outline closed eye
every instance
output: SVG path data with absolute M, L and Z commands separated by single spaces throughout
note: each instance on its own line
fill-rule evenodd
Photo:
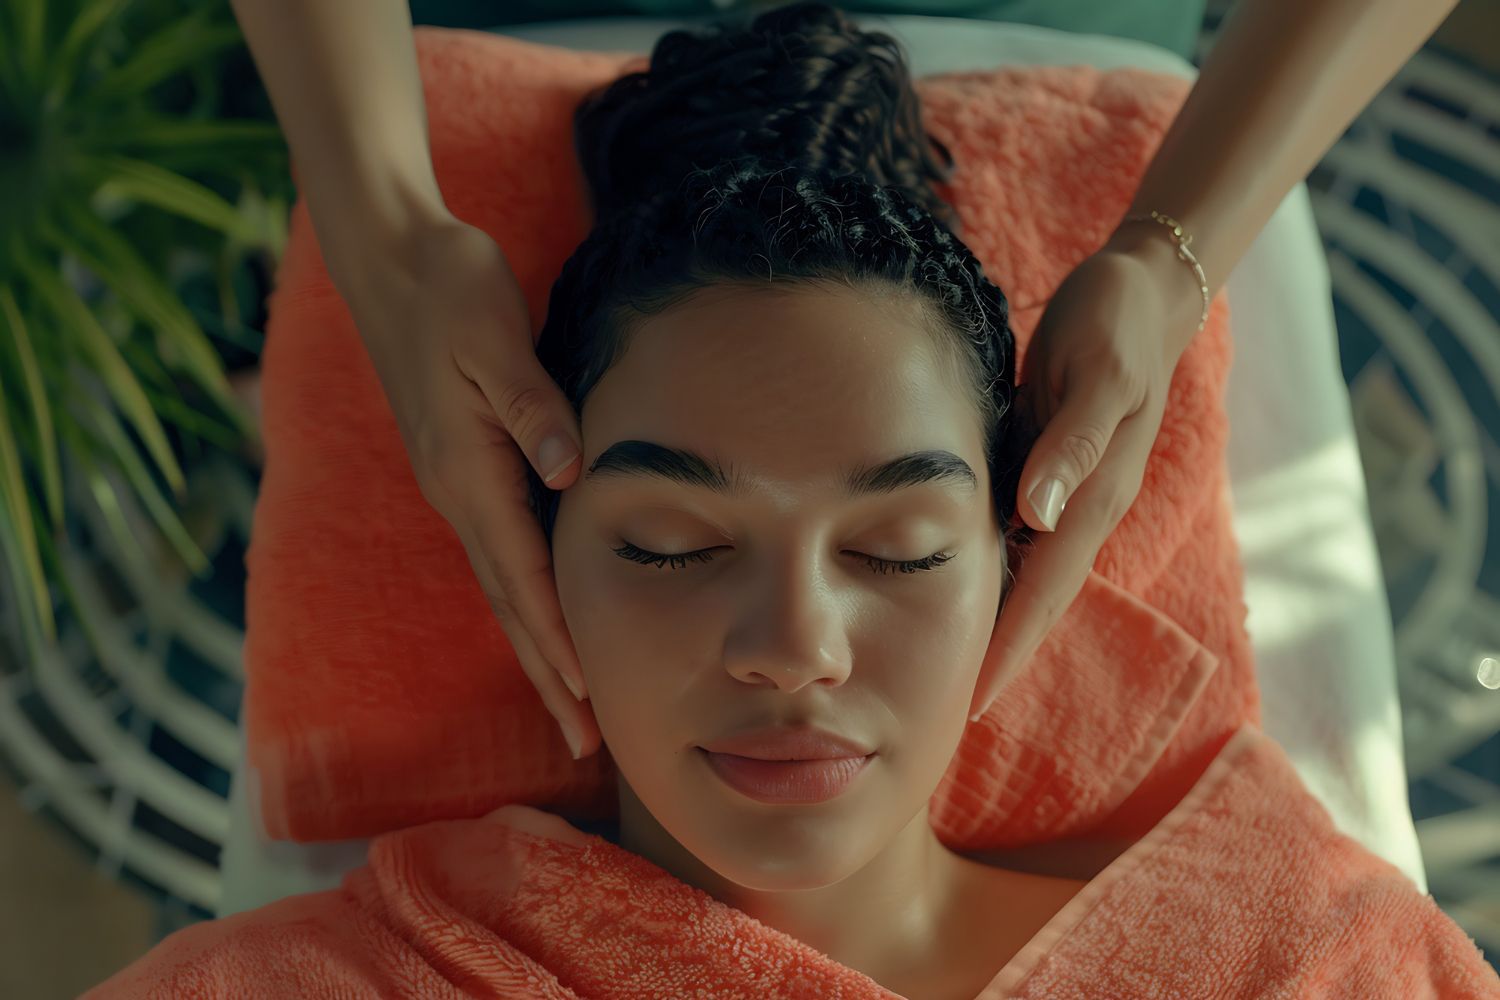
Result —
M 674 569 L 684 568 L 688 561 L 711 562 L 710 549 L 678 554 L 664 554 L 647 551 L 628 542 L 612 550 L 623 558 L 643 564 L 663 568 L 671 562 Z M 873 572 L 881 573 L 894 572 L 910 573 L 934 569 L 952 559 L 955 553 L 939 552 L 921 559 L 899 561 L 885 560 L 858 553 L 853 554 L 871 566 Z

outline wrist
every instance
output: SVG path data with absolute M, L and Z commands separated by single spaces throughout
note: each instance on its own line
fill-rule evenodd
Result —
M 1168 337 L 1179 355 L 1191 341 L 1204 317 L 1204 299 L 1201 287 L 1192 265 L 1180 255 L 1171 233 L 1163 226 L 1154 222 L 1131 222 L 1122 224 L 1108 239 L 1104 249 L 1126 255 L 1140 264 L 1152 286 L 1157 290 L 1167 318 L 1164 336 Z
M 456 222 L 443 199 L 434 177 L 414 178 L 387 175 L 376 179 L 352 179 L 323 199 L 309 198 L 309 205 L 330 276 L 340 288 L 386 281 L 393 268 L 400 268 L 425 236 Z M 312 209 L 315 204 L 321 207 L 321 213 Z

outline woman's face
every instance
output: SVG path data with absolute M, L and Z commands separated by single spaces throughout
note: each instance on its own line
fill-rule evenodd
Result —
M 690 855 L 725 879 L 751 889 L 791 890 L 829 885 L 860 869 L 918 820 L 955 752 L 999 608 L 1004 550 L 991 498 L 978 415 L 933 340 L 939 337 L 912 296 L 824 286 L 713 287 L 641 324 L 623 357 L 599 382 L 581 412 L 585 474 L 560 499 L 553 544 L 555 579 L 603 738 L 621 775 L 622 823 L 660 852 Z M 842 795 L 814 804 L 767 804 L 745 796 L 718 776 L 699 747 L 750 727 L 809 722 L 871 746 L 876 754 Z M 846 492 L 851 475 L 923 450 L 949 452 L 958 459 L 949 475 L 893 488 Z M 599 458 L 620 442 L 645 442 L 703 457 L 686 466 L 687 483 L 661 455 L 654 474 Z M 878 572 L 870 560 L 911 561 L 952 554 L 934 569 Z M 616 553 L 627 545 L 655 554 L 704 554 L 650 566 Z M 721 490 L 705 484 L 721 471 L 729 486 Z

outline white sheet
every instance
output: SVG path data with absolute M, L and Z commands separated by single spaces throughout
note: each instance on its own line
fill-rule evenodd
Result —
M 1242 548 L 1250 631 L 1263 698 L 1265 730 L 1283 745 L 1309 789 L 1325 804 L 1338 827 L 1405 872 L 1424 893 L 1427 885 L 1407 796 L 1392 630 L 1355 439 L 1349 396 L 1340 371 L 1327 265 L 1305 185 L 1297 185 L 1227 279 L 1235 346 L 1227 399 L 1231 429 L 1228 447 L 1235 529 Z M 1175 54 L 1145 42 L 1007 23 L 918 16 L 859 17 L 904 40 L 915 75 L 985 69 L 1004 64 L 1135 66 L 1195 79 L 1195 67 Z M 308 845 L 265 841 L 248 794 L 242 742 L 241 766 L 231 781 L 231 832 L 222 855 L 220 916 L 257 907 L 286 895 L 336 886 L 345 871 L 363 862 L 367 840 Z M 682 22 L 636 18 L 587 20 L 520 26 L 506 32 L 517 37 L 580 49 L 648 51 L 660 33 Z

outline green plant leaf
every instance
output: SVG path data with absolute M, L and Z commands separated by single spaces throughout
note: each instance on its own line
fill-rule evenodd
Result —
M 10 405 L 6 397 L 4 387 L 0 384 L 0 516 L 0 534 L 9 534 L 3 541 L 13 581 L 16 585 L 19 599 L 32 605 L 31 611 L 48 641 L 56 640 L 56 628 L 47 581 L 42 571 L 28 489 L 23 477 L 17 443 L 9 415 Z
M 221 120 L 187 120 L 150 114 L 93 123 L 78 139 L 78 148 L 86 152 L 102 152 L 122 150 L 145 153 L 174 151 L 190 147 L 207 147 L 222 154 L 217 162 L 230 162 L 247 152 L 285 148 L 284 136 L 277 124 L 252 120 L 225 119 Z
M 154 205 L 166 211 L 200 223 L 233 239 L 246 240 L 253 238 L 255 234 L 247 219 L 232 205 L 209 188 L 149 162 L 124 156 L 102 156 L 89 159 L 85 169 L 95 170 L 102 183 L 97 196 L 127 198 Z
M 183 116 L 190 119 L 199 119 L 213 116 L 221 103 L 221 86 L 217 66 L 212 62 L 200 61 L 192 64 L 187 68 L 186 73 L 190 81 L 193 100 L 190 106 L 184 110 Z
M 82 10 L 75 16 L 54 55 L 49 76 L 47 105 L 53 108 L 62 104 L 79 74 L 79 67 L 86 64 L 91 53 L 103 34 L 103 30 L 127 4 L 127 0 L 88 0 Z
M 45 59 L 44 44 L 46 9 L 45 0 L 8 0 L 14 11 L 16 22 L 16 42 L 12 42 L 16 50 L 16 60 L 27 80 L 36 81 Z
M 97 446 L 85 446 L 85 451 L 97 460 L 106 461 L 122 470 L 163 535 L 195 575 L 201 575 L 209 568 L 209 560 L 185 529 L 172 506 L 166 499 L 113 413 L 85 392 L 72 397 L 82 409 L 85 420 L 97 436 Z
M 129 59 L 98 77 L 91 85 L 77 110 L 94 109 L 105 103 L 123 103 L 141 96 L 154 85 L 223 49 L 243 42 L 242 34 L 235 22 L 213 26 L 207 23 L 212 17 L 222 16 L 219 5 L 209 4 L 196 10 L 186 18 L 170 23 L 137 45 Z
M 122 345 L 122 353 L 141 377 L 143 388 L 159 416 L 195 436 L 216 445 L 226 451 L 235 452 L 245 444 L 244 438 L 233 425 L 216 419 L 205 409 L 194 405 L 183 397 L 176 382 L 144 342 L 134 339 Z M 184 447 L 190 443 L 184 439 Z
M 71 455 L 99 510 L 122 559 L 133 566 L 138 573 L 149 576 L 151 562 L 147 552 L 130 528 L 122 503 L 113 483 L 91 456 L 86 445 L 72 448 Z
M 55 622 L 49 630 L 37 608 L 37 602 L 32 579 L 27 572 L 20 534 L 12 520 L 11 511 L 4 497 L 0 495 L 0 553 L 10 578 L 21 632 L 25 642 L 25 650 L 29 658 L 34 660 L 41 655 L 43 643 L 55 637 Z M 46 604 L 50 621 L 50 598 Z
M 0 285 L 0 320 L 9 331 L 17 362 L 27 393 L 36 433 L 42 480 L 50 523 L 57 528 L 61 528 L 63 515 L 61 478 L 55 429 L 39 365 L 31 343 L 25 319 L 9 286 Z
M 240 186 L 237 210 L 249 219 L 253 238 L 236 243 L 232 241 L 226 243 L 224 252 L 220 254 L 220 269 L 226 273 L 238 270 L 240 259 L 248 251 L 267 254 L 271 266 L 283 256 L 286 242 L 286 229 L 289 212 L 285 198 L 277 193 L 265 194 L 252 171 L 244 170 L 238 176 Z M 232 315 L 240 315 L 237 309 Z
M 102 659 L 104 655 L 97 630 L 86 612 L 84 603 L 80 600 L 67 563 L 59 551 L 56 543 L 43 532 L 38 535 L 44 565 L 51 580 L 56 584 L 62 596 L 59 603 L 64 604 L 73 612 L 72 619 L 82 632 L 94 655 Z
M 203 142 L 176 144 L 156 142 L 154 133 L 146 135 L 140 143 L 127 138 L 113 144 L 90 142 L 90 149 L 103 150 L 144 159 L 161 167 L 208 184 L 243 211 L 238 194 L 216 181 L 236 181 L 249 174 L 285 200 L 295 195 L 295 190 L 289 168 L 289 153 L 278 136 L 271 138 L 251 133 L 231 134 L 221 146 Z
M 117 547 L 117 552 L 106 555 L 118 568 L 124 562 L 126 574 L 138 579 L 151 577 L 151 561 L 140 541 L 130 529 L 117 492 L 108 476 L 89 457 L 88 447 L 80 442 L 82 433 L 68 425 L 72 433 L 69 437 L 69 454 L 72 472 L 84 480 L 103 518 L 106 530 Z M 97 655 L 102 655 L 99 637 L 78 595 L 69 564 L 52 541 L 45 536 L 41 537 L 43 558 L 51 579 L 55 582 L 74 615 L 74 620 Z
M 25 68 L 22 64 L 19 51 L 11 46 L 0 47 L 0 118 L 17 121 L 22 117 L 24 104 L 28 103 L 29 96 L 25 76 Z M 11 29 L 0 19 L 0 31 L 4 31 L 9 38 Z M 4 7 L 0 7 L 1 15 Z
M 175 494 L 180 496 L 185 488 L 184 478 L 163 428 L 135 375 L 108 334 L 71 286 L 53 274 L 23 256 L 21 266 L 37 290 L 50 305 L 64 335 L 73 338 L 92 361 L 92 370 L 108 388 L 115 403 L 135 427 Z
M 236 429 L 216 421 L 178 398 L 147 388 L 147 393 L 158 413 L 178 427 L 229 452 L 234 452 L 243 444 L 244 438 Z
M 68 235 L 44 223 L 45 234 L 79 258 L 175 350 L 183 368 L 235 422 L 236 427 L 247 433 L 252 423 L 229 386 L 219 356 L 190 312 L 143 261 L 132 247 L 102 223 L 93 212 L 75 203 L 58 206 L 68 227 Z
M 181 395 L 177 383 L 144 342 L 139 339 L 133 339 L 122 345 L 122 353 L 140 376 L 143 388 L 159 416 L 186 431 L 231 452 L 239 448 L 245 442 L 233 426 L 215 419 L 211 413 L 193 405 Z

